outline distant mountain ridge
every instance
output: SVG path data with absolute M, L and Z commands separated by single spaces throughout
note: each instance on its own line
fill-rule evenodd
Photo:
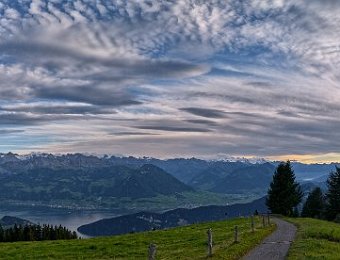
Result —
M 0 153 L 0 172 L 21 172 L 37 168 L 66 169 L 102 168 L 112 166 L 123 165 L 132 168 L 138 168 L 146 164 L 152 164 L 160 168 L 169 173 L 181 181 L 187 184 L 194 181 L 201 174 L 205 171 L 215 170 L 213 169 L 223 168 L 230 172 L 231 169 L 241 168 L 253 165 L 261 165 L 270 164 L 277 166 L 278 162 L 272 162 L 261 159 L 254 161 L 242 159 L 238 160 L 205 160 L 194 158 L 176 158 L 163 160 L 149 157 L 137 158 L 131 156 L 127 157 L 107 156 L 99 157 L 92 155 L 79 154 L 81 153 L 57 155 L 43 153 L 39 154 L 19 155 L 11 153 Z M 291 163 L 298 179 L 312 179 L 321 177 L 334 170 L 338 163 L 322 164 L 306 164 L 292 161 Z
M 225 176 L 218 180 L 216 184 L 210 191 L 214 192 L 223 193 L 227 190 L 231 192 L 244 192 L 255 191 L 253 192 L 267 190 L 272 179 L 272 176 L 275 170 L 275 166 L 269 163 L 265 163 L 260 165 L 258 164 L 248 166 L 236 169 L 229 174 Z
M 11 153 L 6 154 L 0 154 L 0 203 L 10 202 L 15 204 L 26 203 L 25 205 L 39 203 L 44 206 L 77 208 L 82 207 L 96 208 L 100 206 L 104 208 L 121 208 L 128 204 L 137 211 L 136 200 L 146 198 L 141 201 L 146 208 L 155 201 L 164 208 L 171 208 L 177 205 L 191 204 L 194 195 L 196 200 L 195 205 L 207 205 L 211 196 L 217 199 L 224 199 L 219 196 L 249 196 L 256 199 L 266 193 L 276 166 L 277 162 L 258 161 L 254 163 L 245 160 L 237 161 L 219 160 L 204 160 L 193 158 L 188 159 L 182 158 L 162 160 L 154 158 L 146 158 L 106 156 L 101 157 L 81 154 L 66 154 L 62 155 L 44 154 L 31 154 L 27 156 L 22 156 Z M 323 185 L 330 171 L 335 169 L 336 164 L 315 164 L 307 165 L 292 161 L 292 165 L 298 181 L 308 181 L 318 185 Z M 191 192 L 191 196 L 183 197 L 183 192 Z M 205 203 L 201 204 L 201 198 L 205 197 Z M 204 192 L 203 197 L 197 196 L 200 192 Z M 147 198 L 156 198 L 153 202 Z M 171 207 L 168 200 L 172 201 Z M 171 195 L 171 198 L 164 198 Z

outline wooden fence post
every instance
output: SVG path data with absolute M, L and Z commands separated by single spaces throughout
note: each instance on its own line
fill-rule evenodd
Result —
M 268 211 L 267 216 L 268 225 L 270 226 L 270 215 Z
M 148 256 L 148 260 L 155 260 L 156 258 L 156 254 L 157 248 L 155 244 L 150 244 L 149 246 L 149 250 L 148 254 L 149 252 Z
M 208 256 L 211 257 L 213 253 L 213 244 L 212 231 L 210 227 L 207 232 L 208 238 Z
M 252 233 L 254 233 L 254 225 L 255 227 L 254 222 L 254 217 L 252 214 L 251 219 L 251 225 Z
M 266 225 L 265 224 L 265 217 L 266 216 L 262 215 L 262 219 L 263 229 Z
M 234 232 L 234 243 L 238 243 L 239 242 L 238 231 L 238 227 L 236 224 Z

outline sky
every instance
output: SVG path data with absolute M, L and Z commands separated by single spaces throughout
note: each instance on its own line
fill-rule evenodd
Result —
M 298 160 L 306 162 L 319 162 L 340 161 L 340 2 L 336 0 L 266 0 L 230 1 L 224 0 L 35 0 L 0 0 L 0 152 L 44 152 L 61 153 L 78 152 L 158 157 L 162 158 L 179 157 L 221 158 L 230 156 L 257 157 Z

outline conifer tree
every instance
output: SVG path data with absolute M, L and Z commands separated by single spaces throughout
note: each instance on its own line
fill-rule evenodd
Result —
M 293 210 L 292 217 L 299 217 L 300 215 L 298 207 L 294 207 Z
M 317 187 L 309 194 L 305 203 L 304 204 L 301 215 L 302 217 L 321 218 L 322 218 L 324 211 L 324 197 L 322 192 L 320 188 L 318 187 Z
M 4 240 L 4 230 L 1 224 L 0 225 L 0 242 L 3 242 Z
M 27 225 L 23 226 L 19 225 L 15 225 L 12 227 L 5 229 L 3 229 L 0 224 L 0 242 L 5 242 L 28 241 L 38 241 L 47 240 L 70 239 L 78 239 L 76 232 L 73 232 L 64 227 L 60 226 L 59 227 L 55 226 L 43 225 L 44 226 L 36 225 Z
M 332 221 L 339 217 L 340 213 L 340 168 L 336 167 L 336 171 L 331 172 L 327 181 L 328 190 L 326 194 L 327 203 L 326 206 L 326 215 L 327 219 Z
M 266 204 L 273 214 L 281 214 L 287 216 L 292 216 L 294 211 L 293 209 L 301 202 L 303 195 L 299 184 L 295 180 L 295 175 L 292 169 L 289 160 L 285 163 L 283 162 L 279 164 L 273 176 L 273 179 L 270 185 L 266 202 Z

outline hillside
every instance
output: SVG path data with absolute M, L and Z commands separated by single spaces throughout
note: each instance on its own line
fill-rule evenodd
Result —
M 159 231 L 155 231 L 117 236 L 88 239 L 65 241 L 2 243 L 0 243 L 0 259 L 73 259 L 147 259 L 148 246 L 151 242 L 157 245 L 157 259 L 206 259 L 207 253 L 207 248 L 206 244 L 208 227 L 212 229 L 214 245 L 214 258 L 219 259 L 238 259 L 245 254 L 258 243 L 275 228 L 274 226 L 263 228 L 260 219 L 255 218 L 255 225 L 256 229 L 254 233 L 251 232 L 250 223 L 250 219 L 246 218 L 240 218 L 231 220 L 199 224 Z M 234 243 L 234 228 L 236 224 L 239 228 L 240 236 L 239 235 L 240 243 Z
M 224 193 L 240 193 L 261 192 L 266 191 L 272 179 L 272 176 L 275 170 L 275 168 L 272 164 L 268 163 L 263 164 L 245 165 L 244 164 L 224 169 L 220 167 L 218 168 L 211 168 L 207 171 L 203 172 L 190 183 L 194 187 L 202 189 L 206 189 L 212 192 Z
M 194 187 L 199 188 L 205 190 L 210 190 L 214 188 L 219 182 L 222 179 L 226 177 L 236 170 L 239 169 L 239 170 L 245 168 L 250 165 L 240 162 L 213 162 L 207 167 L 202 169 L 192 178 L 188 184 Z
M 256 209 L 260 212 L 267 212 L 267 208 L 265 205 L 265 198 L 262 198 L 249 203 L 240 204 L 236 204 L 229 206 L 207 206 L 190 209 L 180 208 L 161 213 L 141 212 L 134 214 L 127 215 L 114 218 L 100 220 L 96 222 L 81 226 L 77 229 L 81 233 L 90 236 L 102 236 L 123 234 L 131 232 L 137 232 L 146 231 L 154 229 L 161 229 L 178 226 L 204 222 L 209 221 L 216 221 L 239 216 L 250 216 Z
M 0 226 L 1 224 L 2 228 L 6 228 L 4 229 L 14 226 L 15 224 L 18 225 L 23 225 L 21 226 L 29 225 L 33 224 L 33 223 L 27 220 L 15 217 L 9 216 L 5 216 L 0 219 Z
M 297 225 L 298 229 L 297 235 L 295 240 L 292 244 L 291 248 L 288 255 L 288 260 L 313 259 L 332 259 L 336 260 L 339 259 L 340 253 L 340 224 L 316 219 L 300 218 L 289 218 L 287 220 Z
M 158 167 L 151 165 L 145 165 L 137 169 L 134 169 L 123 166 L 114 166 L 102 168 L 74 169 L 66 169 L 34 168 L 25 172 L 11 173 L 4 173 L 0 174 L 0 199 L 11 201 L 15 200 L 20 202 L 29 201 L 44 202 L 63 201 L 64 203 L 69 202 L 85 201 L 99 204 L 105 202 L 111 198 L 129 198 L 133 199 L 172 195 L 184 192 L 193 192 L 192 188 L 182 183 L 178 180 Z

